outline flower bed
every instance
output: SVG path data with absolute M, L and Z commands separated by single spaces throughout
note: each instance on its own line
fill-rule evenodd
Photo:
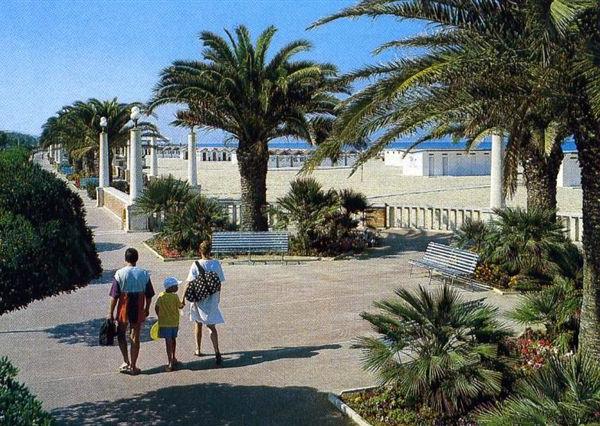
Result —
M 408 405 L 404 399 L 392 388 L 380 387 L 379 388 L 369 389 L 345 393 L 341 394 L 341 400 L 351 408 L 364 419 L 373 426 L 403 426 L 416 425 L 447 424 L 444 419 L 427 406 L 421 406 L 416 409 Z M 467 426 L 477 424 L 471 419 L 465 417 L 458 420 L 456 424 Z

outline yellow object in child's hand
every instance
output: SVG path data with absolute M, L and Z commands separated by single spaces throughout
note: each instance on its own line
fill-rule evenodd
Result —
M 152 340 L 158 340 L 159 338 L 159 325 L 158 321 L 154 323 L 150 330 L 150 336 Z

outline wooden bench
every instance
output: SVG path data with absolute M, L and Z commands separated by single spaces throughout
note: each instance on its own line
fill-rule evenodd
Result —
M 281 254 L 283 262 L 285 254 L 289 252 L 289 234 L 286 232 L 272 232 L 214 232 L 212 238 L 212 251 L 215 253 L 225 253 L 232 254 L 247 253 L 250 261 L 252 253 L 276 253 Z
M 436 273 L 450 280 L 452 285 L 456 281 L 469 285 L 473 290 L 475 286 L 488 289 L 489 287 L 473 279 L 473 275 L 480 259 L 476 253 L 452 247 L 447 245 L 431 242 L 428 246 L 422 258 L 408 260 L 411 267 L 410 275 L 412 276 L 413 268 L 415 266 L 425 269 L 429 272 L 429 281 L 431 285 L 433 273 Z

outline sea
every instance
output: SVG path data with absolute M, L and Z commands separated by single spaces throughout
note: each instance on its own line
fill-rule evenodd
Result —
M 454 149 L 465 149 L 466 146 L 465 141 L 454 142 L 451 138 L 423 142 L 413 149 L 433 149 L 437 150 Z M 316 148 L 305 141 L 291 140 L 276 140 L 269 144 L 270 148 L 278 149 L 301 150 L 311 150 Z M 407 149 L 414 144 L 416 138 L 407 138 L 395 141 L 388 145 L 386 149 Z M 222 142 L 209 140 L 198 144 L 200 148 L 212 147 L 219 148 L 225 147 L 236 148 L 237 142 Z M 576 152 L 575 142 L 571 139 L 567 139 L 563 144 L 563 152 Z M 477 150 L 491 150 L 491 138 L 487 138 L 472 149 Z M 352 148 L 345 148 L 349 150 Z

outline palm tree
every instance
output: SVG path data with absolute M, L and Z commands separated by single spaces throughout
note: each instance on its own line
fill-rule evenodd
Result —
M 290 189 L 286 195 L 277 199 L 277 206 L 274 211 L 278 223 L 278 227 L 287 228 L 292 224 L 296 229 L 295 241 L 298 245 L 299 251 L 304 254 L 310 254 L 311 248 L 318 239 L 320 234 L 320 229 L 324 227 L 327 219 L 339 209 L 337 195 L 332 191 L 323 191 L 322 186 L 313 178 L 301 178 L 291 182 Z
M 522 126 L 516 134 L 540 133 L 540 129 L 559 129 L 564 126 L 567 134 L 572 134 L 576 143 L 582 175 L 583 203 L 583 239 L 585 263 L 583 300 L 581 319 L 582 346 L 600 355 L 600 135 L 600 53 L 600 5 L 597 1 L 533 0 L 524 2 L 459 0 L 450 2 L 431 0 L 366 0 L 318 23 L 344 17 L 392 15 L 397 18 L 415 18 L 436 24 L 443 31 L 390 44 L 427 47 L 442 46 L 445 38 L 447 50 L 440 53 L 441 62 L 427 55 L 365 70 L 364 75 L 389 75 L 385 83 L 369 86 L 361 98 L 353 97 L 357 102 L 351 110 L 360 112 L 341 121 L 367 132 L 381 127 L 384 122 L 393 123 L 394 115 L 385 113 L 394 109 L 394 101 L 404 94 L 416 99 L 429 94 L 424 84 L 414 91 L 415 83 L 434 81 L 453 64 L 454 51 L 469 42 L 453 29 L 465 30 L 466 38 L 473 37 L 468 51 L 476 52 L 472 63 L 486 64 L 490 72 L 479 73 L 491 84 L 473 93 L 494 92 L 495 104 L 511 106 L 510 100 L 531 92 L 514 112 L 529 123 L 528 106 L 540 105 L 542 124 L 534 127 Z M 378 141 L 373 149 L 383 146 L 397 134 L 419 127 L 423 122 L 406 120 L 406 127 L 392 126 Z M 455 70 L 455 80 L 450 89 L 468 85 L 472 69 L 466 66 Z M 559 140 L 560 132 L 544 131 L 544 141 Z M 509 77 L 498 81 L 493 74 L 505 68 L 513 73 L 498 72 Z M 449 89 L 443 85 L 429 87 L 433 94 Z M 451 111 L 454 96 L 437 98 L 447 100 Z M 511 154 L 506 162 L 516 164 L 516 156 Z M 393 74 L 398 69 L 407 70 L 408 80 L 402 72 Z M 496 49 L 503 44 L 519 48 Z M 512 128 L 519 120 L 506 120 Z M 457 120 L 447 120 L 446 127 L 452 126 Z M 549 143 L 544 151 L 551 152 L 553 144 Z M 515 38 L 524 41 L 519 45 L 513 44 Z M 473 123 L 485 122 L 481 115 Z M 445 133 L 443 122 L 437 132 Z M 427 67 L 428 60 L 439 66 Z M 372 117 L 373 123 L 360 118 Z M 537 178 L 533 176 L 528 182 L 535 182 Z M 493 125 L 499 124 L 494 117 Z
M 551 358 L 547 364 L 522 380 L 517 386 L 516 395 L 510 397 L 496 408 L 485 411 L 478 418 L 478 424 L 489 426 L 520 425 L 560 425 L 565 426 L 589 424 L 597 424 L 600 410 L 600 367 L 595 356 L 583 351 L 569 357 Z
M 554 212 L 535 208 L 528 210 L 517 208 L 508 208 L 501 210 L 494 210 L 495 217 L 491 224 L 488 238 L 487 251 L 484 255 L 485 259 L 493 264 L 500 265 L 509 275 L 521 274 L 549 283 L 556 275 L 575 279 L 581 267 L 580 261 L 581 257 L 577 248 L 564 234 L 564 229 L 562 224 L 553 221 Z
M 517 165 L 522 162 L 528 194 L 528 205 L 548 209 L 556 209 L 556 181 L 563 155 L 561 144 L 566 137 L 564 119 L 559 112 L 564 110 L 564 101 L 557 95 L 550 104 L 544 100 L 558 76 L 546 72 L 546 65 L 527 60 L 528 51 L 523 48 L 537 38 L 538 34 L 530 31 L 518 14 L 503 23 L 499 19 L 515 11 L 513 2 L 488 2 L 458 1 L 445 8 L 435 1 L 411 1 L 367 0 L 320 21 L 316 25 L 343 17 L 391 15 L 397 18 L 422 19 L 439 25 L 435 33 L 387 43 L 379 49 L 417 47 L 426 52 L 414 59 L 402 59 L 376 66 L 370 66 L 347 75 L 347 80 L 372 79 L 377 80 L 346 100 L 335 127 L 334 137 L 318 150 L 312 166 L 353 135 L 364 137 L 379 132 L 379 136 L 357 165 L 376 154 L 397 138 L 421 130 L 426 134 L 414 144 L 448 135 L 456 139 L 465 138 L 468 150 L 492 133 L 503 133 L 509 136 L 505 176 L 505 189 L 511 196 L 516 189 Z M 507 81 L 515 82 L 510 93 L 503 92 Z M 510 54 L 520 60 L 507 59 Z
M 47 146 L 53 143 L 62 143 L 70 155 L 76 159 L 84 160 L 88 169 L 94 168 L 94 159 L 98 157 L 99 147 L 99 135 L 101 131 L 100 117 L 107 117 L 107 125 L 106 130 L 111 150 L 109 150 L 109 162 L 115 149 L 125 147 L 129 138 L 129 131 L 131 127 L 130 116 L 131 108 L 143 105 L 137 102 L 128 104 L 118 102 L 117 98 L 106 101 L 91 98 L 87 102 L 77 101 L 71 105 L 63 107 L 57 114 L 57 116 L 49 118 L 43 127 L 41 142 L 42 146 Z M 156 126 L 146 121 L 139 121 L 138 126 L 145 132 L 157 133 Z M 113 169 L 109 168 L 109 174 Z
M 237 152 L 242 192 L 242 228 L 248 230 L 266 230 L 268 226 L 266 214 L 266 179 L 269 154 L 268 143 L 274 139 L 284 137 L 296 137 L 316 143 L 331 121 L 334 108 L 338 102 L 333 93 L 346 90 L 346 85 L 335 81 L 336 68 L 330 64 L 321 64 L 306 60 L 293 60 L 296 55 L 310 50 L 311 44 L 304 40 L 293 41 L 272 55 L 267 55 L 277 28 L 271 26 L 264 30 L 253 45 L 248 29 L 242 25 L 235 29 L 235 35 L 226 30 L 227 39 L 210 32 L 202 32 L 200 38 L 205 48 L 202 61 L 177 61 L 163 71 L 152 102 L 152 109 L 162 104 L 172 103 L 186 105 L 186 109 L 178 111 L 175 124 L 188 127 L 195 126 L 223 130 L 238 143 Z
M 497 309 L 486 306 L 479 306 L 463 301 L 457 290 L 445 286 L 430 292 L 421 287 L 415 294 L 403 288 L 396 290 L 397 299 L 391 299 L 373 304 L 382 311 L 378 314 L 362 313 L 362 318 L 368 321 L 379 337 L 360 337 L 354 346 L 363 349 L 364 368 L 378 374 L 382 383 L 395 385 L 405 399 L 429 406 L 439 413 L 445 413 L 451 416 L 460 415 L 482 400 L 495 398 L 501 391 L 503 363 L 498 354 L 498 343 L 509 334 L 496 320 Z
M 169 175 L 170 176 L 157 178 L 150 181 L 137 201 L 137 205 L 141 211 L 152 215 L 157 219 L 159 228 L 161 227 L 164 220 L 169 214 L 181 210 L 193 197 L 189 184 L 186 182 Z

